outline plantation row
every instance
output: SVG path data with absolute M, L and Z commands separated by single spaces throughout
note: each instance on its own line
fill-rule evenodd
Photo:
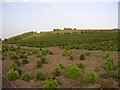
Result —
M 42 35 L 40 34 L 34 33 L 30 36 L 29 34 L 29 39 L 27 36 L 23 38 L 22 39 L 22 34 L 21 36 L 20 34 L 21 38 L 20 37 L 16 40 L 15 38 L 19 37 L 18 36 L 8 39 L 4 41 L 3 42 L 3 43 L 12 44 L 19 44 L 25 46 L 34 47 L 38 47 L 40 48 L 45 47 L 49 47 L 58 46 L 62 48 L 71 49 L 79 49 L 96 50 L 102 50 L 106 51 L 104 50 L 115 51 L 120 50 L 120 48 L 117 46 L 119 45 L 118 40 L 118 33 L 120 32 L 116 32 L 110 31 L 112 32 L 104 31 L 91 32 L 87 31 L 89 32 L 83 32 L 75 33 L 77 32 L 72 33 L 68 33 L 58 34 L 47 33 Z
M 78 78 L 82 78 L 83 80 L 82 84 L 87 84 L 85 85 L 92 84 L 98 81 L 100 77 L 105 78 L 105 79 L 108 78 L 112 77 L 113 78 L 120 78 L 120 69 L 119 69 L 117 64 L 115 60 L 114 59 L 111 54 L 106 54 L 104 58 L 105 59 L 104 63 L 104 67 L 103 68 L 108 72 L 102 75 L 98 76 L 97 76 L 96 72 L 92 71 L 94 70 L 89 70 L 86 72 L 81 72 L 81 69 L 84 69 L 86 66 L 81 62 L 80 62 L 76 64 L 71 64 L 67 66 L 62 63 L 57 64 L 52 70 L 51 74 L 47 77 L 47 76 L 44 72 L 40 71 L 35 72 L 34 75 L 32 75 L 26 72 L 27 73 L 22 73 L 22 71 L 20 67 L 17 66 L 21 66 L 21 64 L 18 59 L 21 58 L 22 58 L 22 63 L 24 64 L 28 64 L 29 62 L 28 58 L 27 60 L 27 55 L 36 55 L 36 58 L 40 58 L 40 60 L 36 63 L 36 67 L 38 68 L 42 68 L 44 66 L 41 64 L 49 64 L 44 56 L 50 54 L 48 55 L 53 55 L 55 54 L 51 51 L 47 49 L 46 50 L 38 49 L 40 50 L 34 49 L 22 48 L 19 46 L 16 47 L 3 45 L 3 48 L 2 57 L 4 57 L 4 61 L 6 56 L 8 56 L 14 61 L 10 64 L 9 68 L 9 72 L 8 70 L 7 75 L 8 80 L 15 80 L 19 79 L 23 80 L 28 81 L 34 78 L 36 79 L 34 80 L 45 80 L 45 82 L 43 86 L 43 88 L 60 88 L 60 84 L 58 80 L 55 78 L 58 76 L 62 76 L 64 73 L 67 78 L 77 79 Z M 65 49 L 61 52 L 61 56 L 68 57 L 69 57 L 69 59 L 74 61 L 75 57 L 75 56 L 74 52 L 70 51 L 66 49 Z M 86 60 L 85 57 L 88 56 L 88 57 L 92 55 L 91 54 L 90 52 L 86 52 L 86 53 L 80 55 L 79 61 L 80 60 Z M 17 53 L 7 53 L 7 51 L 14 51 Z M 99 72 L 99 70 L 95 70 L 98 72 Z M 119 70 L 118 71 L 118 72 L 115 71 Z M 65 71 L 65 73 L 62 72 Z M 116 72 L 111 72 L 114 71 Z

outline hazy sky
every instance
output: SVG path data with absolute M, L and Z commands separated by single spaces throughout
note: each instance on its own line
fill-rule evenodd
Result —
M 45 31 L 50 31 L 54 29 L 55 28 L 61 28 L 61 29 L 65 27 L 75 28 L 82 29 L 82 28 L 86 29 L 90 29 L 95 28 L 93 29 L 99 28 L 97 29 L 104 28 L 106 29 L 111 28 L 109 29 L 117 28 L 118 26 L 118 3 L 116 2 L 74 2 L 55 2 L 55 0 L 54 1 L 46 0 L 46 2 L 27 2 L 30 0 L 23 0 L 26 2 L 3 2 L 2 7 L 2 38 L 8 38 L 12 36 L 20 34 L 25 32 L 32 31 L 38 31 L 36 32 Z M 9 0 L 5 0 L 7 1 Z

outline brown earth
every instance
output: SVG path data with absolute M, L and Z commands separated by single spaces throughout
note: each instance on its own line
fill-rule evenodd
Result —
M 36 67 L 37 61 L 41 60 L 38 58 L 36 58 L 36 55 L 28 56 L 28 59 L 29 63 L 24 65 L 21 61 L 23 60 L 19 59 L 20 63 L 20 66 L 19 66 L 22 70 L 22 74 L 27 73 L 32 74 L 30 75 L 34 76 L 35 72 L 39 71 L 39 70 L 45 73 L 48 78 L 51 73 L 53 68 L 59 63 L 63 63 L 67 66 L 71 64 L 76 64 L 80 62 L 82 62 L 85 66 L 85 68 L 84 69 L 80 69 L 82 74 L 90 69 L 95 70 L 95 69 L 99 69 L 99 72 L 96 72 L 98 76 L 99 76 L 106 73 L 106 70 L 104 68 L 104 56 L 106 53 L 106 51 L 96 50 L 89 51 L 92 54 L 90 55 L 92 56 L 87 56 L 86 55 L 85 60 L 79 60 L 80 53 L 81 54 L 87 52 L 89 50 L 85 50 L 73 49 L 69 51 L 73 51 L 75 54 L 76 59 L 74 60 L 69 60 L 69 57 L 67 56 L 62 56 L 61 53 L 64 50 L 57 47 L 51 47 L 47 48 L 44 49 L 50 49 L 53 53 L 53 55 L 46 55 L 45 57 L 48 63 L 49 64 L 43 64 L 42 68 L 40 68 L 40 69 Z M 64 69 L 63 71 L 63 75 L 59 76 L 56 77 L 56 78 L 59 82 L 61 88 L 82 88 L 81 84 L 83 81 L 83 77 L 77 79 L 73 79 L 67 78 L 65 71 Z M 45 82 L 46 81 L 39 80 L 41 81 L 38 81 L 33 78 L 33 79 L 29 81 L 20 80 L 11 81 L 16 87 L 21 88 L 42 88 L 42 87 Z M 104 88 L 105 87 L 118 87 L 117 82 L 118 82 L 117 79 L 113 78 L 107 79 L 103 79 L 99 77 L 98 81 L 96 83 L 85 86 L 82 87 L 90 88 L 100 88 L 102 83 L 103 85 L 104 83 Z M 8 73 L 10 63 L 14 61 L 7 56 L 6 58 L 7 59 L 2 61 L 2 73 L 6 76 L 7 71 Z M 112 54 L 114 59 L 117 61 L 118 61 L 118 52 L 116 51 L 107 51 L 107 52 Z M 35 48 L 33 47 L 24 47 L 23 45 L 23 48 Z M 17 46 L 14 44 L 12 44 L 12 46 Z M 10 53 L 12 51 L 9 51 L 6 53 Z M 105 85 L 107 83 L 111 84 L 109 85 Z M 38 50 L 41 48 L 37 48 Z M 15 53 L 14 50 L 13 52 Z M 10 43 L 9 45 L 11 45 Z M 111 85 L 112 83 L 112 86 Z

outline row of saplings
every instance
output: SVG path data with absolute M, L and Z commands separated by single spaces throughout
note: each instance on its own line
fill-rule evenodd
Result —
M 87 72 L 86 72 L 82 75 L 81 71 L 80 70 L 81 68 L 85 68 L 84 67 L 83 63 L 78 63 L 77 65 L 71 64 L 70 65 L 66 67 L 63 63 L 58 64 L 53 68 L 52 73 L 47 79 L 46 75 L 42 72 L 40 71 L 36 72 L 34 76 L 30 76 L 32 75 L 26 73 L 26 74 L 21 75 L 21 71 L 19 69 L 17 65 L 17 63 L 13 62 L 13 64 L 12 62 L 10 66 L 9 70 L 10 69 L 7 74 L 8 81 L 9 80 L 15 80 L 21 78 L 23 80 L 28 81 L 34 78 L 36 78 L 36 80 L 46 80 L 44 86 L 43 84 L 43 88 L 60 88 L 60 84 L 59 83 L 55 78 L 55 76 L 59 76 L 63 74 L 63 69 L 67 70 L 66 71 L 66 75 L 69 79 L 70 78 L 74 79 L 79 78 L 83 76 L 83 78 L 84 82 L 89 84 L 90 83 L 95 83 L 98 79 L 98 77 L 94 71 L 90 70 Z M 117 64 L 110 54 L 107 54 L 105 57 L 105 64 L 104 68 L 107 70 L 117 70 L 118 67 Z M 119 79 L 120 77 L 120 72 L 118 72 L 117 71 L 116 75 Z
M 70 60 L 74 60 L 75 58 L 75 54 L 71 51 L 66 50 L 68 49 L 64 49 L 61 54 L 63 56 L 68 56 Z M 86 53 L 80 55 L 79 59 L 82 60 L 86 59 L 85 58 L 85 56 L 90 56 L 90 52 L 86 52 Z
M 5 58 L 6 56 L 10 56 L 10 59 L 18 59 L 20 57 L 20 58 L 27 58 L 27 56 L 30 56 L 35 54 L 37 54 L 37 57 L 41 57 L 46 55 L 49 54 L 49 55 L 52 55 L 53 54 L 53 52 L 47 49 L 47 50 L 42 50 L 42 49 L 38 50 L 37 49 L 28 49 L 28 48 L 22 48 L 20 46 L 14 47 L 13 46 L 7 46 L 7 45 L 4 45 L 2 46 L 2 60 L 5 60 Z M 10 53 L 9 55 L 6 53 L 6 51 L 16 51 L 16 55 L 14 53 Z M 18 56 L 20 56 L 18 57 Z M 18 54 L 19 54 L 19 55 Z

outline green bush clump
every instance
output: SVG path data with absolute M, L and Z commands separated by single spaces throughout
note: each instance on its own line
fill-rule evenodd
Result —
M 110 54 L 107 54 L 106 56 L 105 65 L 105 69 L 110 70 L 116 70 L 117 68 L 117 64 Z
M 33 77 L 29 74 L 25 74 L 21 76 L 21 79 L 27 81 L 31 80 L 32 78 Z
M 66 71 L 67 75 L 67 77 L 72 78 L 77 78 L 81 77 L 81 73 L 79 69 L 79 68 L 72 64 L 70 65 L 69 65 Z
M 24 58 L 23 57 L 22 63 L 24 64 L 28 64 L 28 60 Z
M 40 54 L 36 54 L 38 55 L 35 57 L 40 58 L 43 56 L 42 53 L 38 53 Z
M 119 71 L 115 74 L 116 78 L 120 79 L 120 69 L 117 70 Z
M 42 62 L 40 61 L 37 62 L 37 67 L 40 68 L 42 67 Z
M 11 69 L 11 70 L 8 71 L 7 75 L 7 79 L 10 80 L 15 80 L 19 79 L 20 76 L 18 72 L 19 71 L 15 71 Z
M 19 60 L 14 60 L 14 64 L 15 62 L 19 67 L 20 65 L 20 64 Z
M 43 57 L 39 58 L 41 59 L 42 64 L 48 64 L 46 60 L 47 59 Z
M 93 83 L 97 81 L 98 79 L 98 78 L 95 72 L 91 71 L 87 72 L 84 74 L 84 81 L 88 83 Z
M 49 55 L 53 55 L 53 52 L 51 51 L 49 51 Z
M 9 69 L 17 70 L 17 64 L 14 62 L 13 61 L 10 65 Z
M 59 89 L 60 88 L 60 84 L 59 86 L 58 81 L 50 77 L 47 81 L 46 79 L 44 86 L 43 84 L 43 88 L 46 88 L 51 89 L 49 88 L 54 89 Z
M 19 71 L 17 72 L 21 75 L 22 72 L 20 68 L 18 68 L 17 63 L 13 62 L 10 64 L 9 70 Z
M 37 54 L 39 52 L 35 49 L 33 49 L 31 53 L 33 54 Z
M 80 60 L 85 60 L 85 58 L 84 54 L 81 54 L 80 56 Z
M 87 56 L 90 56 L 90 52 L 87 52 L 83 55 Z
M 27 58 L 27 56 L 23 54 L 20 54 L 19 57 L 22 58 Z
M 86 67 L 82 64 L 84 63 L 79 63 L 77 64 L 78 68 L 81 68 L 79 69 Z
M 60 67 L 62 69 L 66 68 L 65 67 L 65 65 L 61 63 L 59 64 L 57 64 L 56 67 Z
M 70 56 L 69 54 L 69 59 L 72 60 L 76 59 L 75 58 L 75 57 L 72 53 Z
M 61 54 L 63 55 L 61 56 L 69 56 L 69 52 L 65 49 L 64 49 Z
M 39 71 L 35 73 L 35 78 L 38 80 L 45 80 L 46 78 L 45 74 L 43 72 Z
M 10 55 L 10 59 L 18 59 L 18 56 L 14 55 Z
M 62 75 L 62 69 L 60 67 L 56 66 L 53 70 L 53 72 L 52 70 L 53 75 L 58 76 Z

